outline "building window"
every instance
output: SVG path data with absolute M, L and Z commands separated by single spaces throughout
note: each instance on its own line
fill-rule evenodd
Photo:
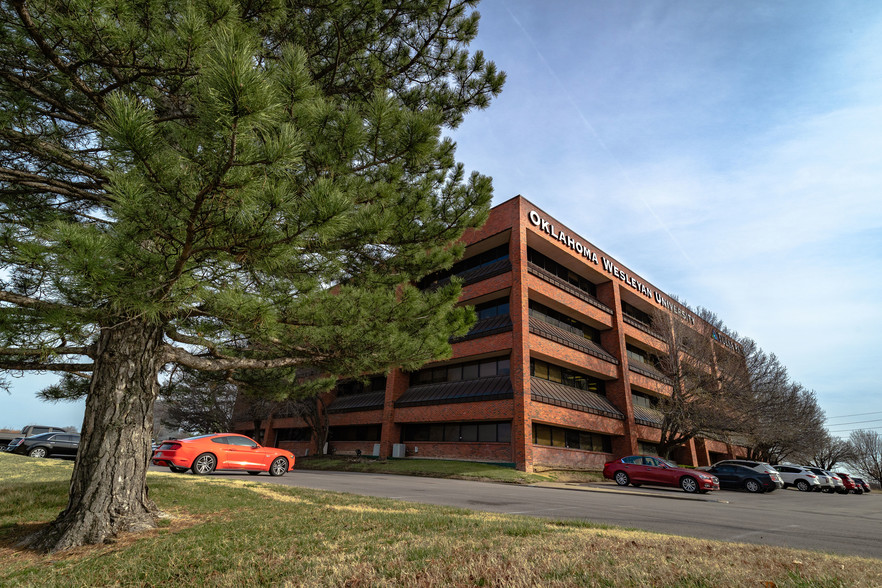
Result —
M 605 384 L 602 380 L 565 368 L 536 359 L 531 358 L 530 365 L 530 375 L 542 379 L 566 385 L 571 387 L 596 393 L 601 395 L 605 395 Z
M 281 442 L 297 442 L 310 441 L 312 437 L 312 430 L 307 427 L 302 428 L 285 428 L 275 429 L 275 439 L 276 443 Z
M 434 368 L 427 368 L 411 374 L 410 385 L 418 385 L 461 381 L 510 374 L 510 362 L 509 357 L 503 358 L 493 358 Z
M 648 326 L 652 326 L 652 319 L 649 314 L 622 300 L 622 310 L 624 314 Z
M 486 442 L 511 443 L 511 422 L 491 422 L 489 423 L 455 423 L 433 424 L 406 424 L 402 430 L 402 442 Z
M 371 376 L 365 380 L 347 380 L 338 382 L 337 387 L 337 397 L 354 395 L 364 393 L 385 391 L 386 385 L 386 375 Z
M 495 300 L 475 305 L 475 310 L 478 320 L 495 317 L 501 315 L 508 315 L 510 310 L 508 297 Z
M 656 444 L 642 441 L 638 441 L 638 453 L 645 455 L 658 455 L 658 445 Z
M 656 355 L 651 354 L 644 350 L 630 344 L 626 344 L 626 350 L 629 361 L 644 364 L 653 367 L 657 367 L 658 363 L 658 359 Z
M 358 425 L 329 427 L 328 440 L 337 442 L 346 441 L 380 441 L 382 425 L 378 424 L 371 425 Z
M 658 398 L 637 392 L 632 392 L 632 404 L 635 406 L 639 406 L 652 409 L 656 409 L 658 402 Z
M 608 453 L 612 453 L 612 441 L 610 436 L 596 433 L 538 424 L 533 424 L 533 443 L 539 445 Z
M 454 264 L 451 269 L 432 274 L 423 279 L 420 283 L 420 288 L 425 288 L 431 285 L 454 275 L 458 275 L 478 268 L 509 259 L 509 246 L 507 243 L 462 260 Z
M 527 249 L 528 262 L 533 264 L 563 280 L 596 298 L 596 288 L 595 284 L 559 263 L 531 248 Z
M 600 343 L 600 331 L 562 313 L 530 299 L 529 304 L 529 312 L 530 316 L 534 317 L 572 333 L 579 335 L 596 343 Z

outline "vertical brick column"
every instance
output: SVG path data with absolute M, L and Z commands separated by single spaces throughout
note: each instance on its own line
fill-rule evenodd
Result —
M 619 360 L 618 371 L 618 380 L 606 383 L 606 396 L 619 411 L 625 415 L 623 437 L 613 437 L 613 454 L 617 456 L 623 456 L 637 453 L 637 429 L 634 419 L 629 378 L 628 363 L 622 318 L 621 301 L 619 288 L 615 281 L 610 281 L 597 286 L 597 294 L 600 301 L 614 310 L 613 324 L 612 329 L 601 332 L 601 346 Z
M 380 448 L 380 458 L 387 458 L 392 456 L 392 445 L 401 442 L 401 426 L 395 423 L 394 414 L 394 404 L 406 391 L 409 386 L 409 375 L 396 368 L 391 370 L 387 377 L 385 393 Z
M 512 350 L 510 363 L 513 392 L 512 455 L 517 469 L 528 473 L 533 472 L 532 429 L 530 391 L 529 320 L 528 312 L 526 222 L 527 211 L 523 200 L 518 198 L 517 218 L 513 219 L 510 246 L 510 258 L 512 266 L 512 287 L 510 305 L 510 314 L 513 324 Z
M 674 453 L 674 459 L 679 464 L 694 466 L 707 465 L 699 462 L 698 454 L 695 439 L 691 439 L 673 451 Z
M 699 467 L 712 465 L 710 461 L 709 452 L 707 446 L 706 440 L 702 439 L 693 439 L 697 461 L 695 465 Z

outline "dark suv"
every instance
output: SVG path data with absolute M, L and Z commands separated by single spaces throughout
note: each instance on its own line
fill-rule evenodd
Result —
M 10 446 L 9 452 L 41 458 L 50 456 L 59 457 L 76 457 L 80 438 L 80 434 L 61 432 L 63 433 L 54 432 L 45 433 L 21 439 L 15 447 Z

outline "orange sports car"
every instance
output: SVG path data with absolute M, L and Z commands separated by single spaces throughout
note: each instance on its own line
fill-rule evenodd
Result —
M 250 438 L 243 435 L 227 433 L 221 433 L 196 436 L 185 439 L 165 440 L 152 454 L 152 464 L 159 466 L 168 466 L 172 472 L 179 473 L 191 469 L 194 474 L 201 475 L 208 474 L 215 470 L 244 470 L 253 475 L 266 472 L 273 476 L 280 476 L 293 469 L 295 462 L 295 457 L 291 452 L 280 449 L 261 446 Z

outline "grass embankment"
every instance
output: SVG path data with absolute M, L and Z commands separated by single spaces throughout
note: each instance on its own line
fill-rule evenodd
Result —
M 880 560 L 826 555 L 764 546 L 720 543 L 625 530 L 582 523 L 498 515 L 264 484 L 247 477 L 241 480 L 160 473 L 147 476 L 151 497 L 168 516 L 155 531 L 122 537 L 113 544 L 80 548 L 52 556 L 17 550 L 12 546 L 23 534 L 52 519 L 65 505 L 71 462 L 0 455 L 0 586 L 279 586 L 772 586 L 869 586 L 882 584 Z
M 430 459 L 382 460 L 369 457 L 339 456 L 297 458 L 297 469 L 364 472 L 449 478 L 527 484 L 548 481 L 562 482 L 579 481 L 589 482 L 602 480 L 602 475 L 597 472 L 591 472 L 564 470 L 549 470 L 528 474 L 513 469 L 484 463 Z

